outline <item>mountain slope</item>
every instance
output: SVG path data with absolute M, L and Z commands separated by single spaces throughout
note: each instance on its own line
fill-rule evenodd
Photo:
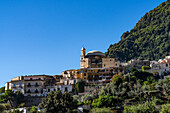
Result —
M 161 58 L 163 58 L 167 55 L 170 55 L 170 0 L 166 0 L 168 1 L 164 2 L 154 9 L 147 13 L 141 18 L 133 29 L 122 34 L 124 35 L 121 36 L 121 40 L 117 43 L 113 45 L 110 45 L 106 54 L 108 57 L 112 57 L 120 60 L 121 61 L 128 61 L 132 59 L 140 59 L 157 60 Z

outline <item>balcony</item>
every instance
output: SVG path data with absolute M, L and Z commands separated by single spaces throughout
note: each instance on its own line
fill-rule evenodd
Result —
M 27 85 L 27 87 L 31 87 L 31 85 Z
M 16 86 L 12 86 L 12 88 L 16 88 Z
M 31 91 L 29 90 L 25 93 L 31 93 Z
M 35 90 L 35 93 L 39 93 L 38 90 Z
M 19 88 L 23 88 L 23 86 L 19 86 Z
M 35 87 L 39 87 L 41 85 L 36 84 Z

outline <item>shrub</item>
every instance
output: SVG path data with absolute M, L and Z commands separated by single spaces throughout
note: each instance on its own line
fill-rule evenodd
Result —
M 124 108 L 124 113 L 154 113 L 159 111 L 155 108 L 155 104 L 152 102 L 147 102 L 149 101 L 146 102 L 143 104 L 132 105 L 126 106 Z
M 5 110 L 5 106 L 1 104 L 0 105 L 0 111 L 1 113 Z
M 34 106 L 32 106 L 31 110 L 30 108 L 30 113 L 38 113 L 38 109 Z
M 170 113 L 170 104 L 166 104 L 162 105 L 162 107 L 160 113 Z
M 94 108 L 90 110 L 90 113 L 112 113 L 111 108 Z
M 142 69 L 143 71 L 146 70 L 152 69 L 148 66 L 142 66 Z
M 92 105 L 94 107 L 115 107 L 120 104 L 122 100 L 120 100 L 122 99 L 114 96 L 107 95 L 103 96 L 100 95 L 98 99 L 94 99 Z

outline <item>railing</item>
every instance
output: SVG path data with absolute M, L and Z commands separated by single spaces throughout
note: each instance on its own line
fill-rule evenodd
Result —
M 27 87 L 31 87 L 31 85 L 27 85 Z
M 39 87 L 41 85 L 36 84 L 35 87 Z
M 24 87 L 20 86 L 18 87 L 22 88 Z

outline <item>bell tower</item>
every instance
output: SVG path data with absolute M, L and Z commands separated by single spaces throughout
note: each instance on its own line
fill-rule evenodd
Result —
M 81 53 L 81 57 L 84 57 L 85 56 L 85 52 L 87 50 L 83 47 L 82 46 Z
M 84 59 L 86 50 L 83 46 L 81 50 L 81 54 L 80 58 L 81 56 L 80 61 L 80 68 L 84 68 L 85 59 L 84 61 Z

